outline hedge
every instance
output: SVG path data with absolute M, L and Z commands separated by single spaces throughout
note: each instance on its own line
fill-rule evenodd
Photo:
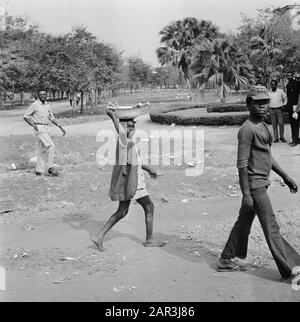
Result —
M 245 104 L 238 102 L 237 103 L 219 104 L 214 103 L 198 105 L 192 104 L 184 106 L 177 104 L 174 106 L 167 106 L 163 108 L 158 112 L 150 113 L 151 121 L 164 124 L 193 125 L 219 126 L 228 125 L 230 126 L 235 125 L 242 125 L 248 117 L 249 113 Z M 285 113 L 285 123 L 289 123 L 289 118 L 288 113 Z M 271 119 L 269 115 L 266 119 L 267 124 L 271 124 Z M 186 111 L 190 109 L 191 111 L 189 116 L 188 113 L 182 113 L 179 111 Z M 199 112 L 195 111 L 199 108 Z
M 166 113 L 162 113 L 150 114 L 150 117 L 153 123 L 154 122 L 166 124 L 191 125 L 213 126 L 234 125 L 242 125 L 246 121 L 249 116 L 249 112 L 233 112 L 224 114 L 216 113 L 205 114 L 201 116 L 194 117 L 192 116 L 188 117 L 179 115 Z
M 248 110 L 246 104 L 225 104 L 223 105 L 216 105 L 208 107 L 207 108 L 207 112 L 210 113 L 219 113 L 238 112 L 247 112 Z

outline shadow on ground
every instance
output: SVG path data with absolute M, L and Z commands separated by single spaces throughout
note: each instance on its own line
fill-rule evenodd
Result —
M 181 239 L 174 235 L 170 235 L 161 233 L 156 233 L 155 238 L 162 241 L 167 241 L 167 245 L 161 249 L 168 253 L 188 261 L 200 263 L 205 263 L 210 266 L 212 270 L 216 270 L 217 266 L 218 257 L 212 254 L 210 249 L 195 242 L 191 249 L 197 249 L 197 256 L 189 250 Z M 63 217 L 63 222 L 70 225 L 73 228 L 77 230 L 83 230 L 92 235 L 99 231 L 106 222 L 94 219 L 93 216 L 87 213 L 71 213 Z M 255 277 L 274 282 L 281 282 L 279 274 L 276 270 L 269 269 L 263 268 L 265 269 L 253 269 L 245 271 L 244 273 Z M 116 238 L 123 238 L 128 239 L 141 245 L 144 241 L 131 234 L 122 233 L 112 228 L 106 237 L 106 241 Z M 96 247 L 91 244 L 90 248 L 96 249 Z

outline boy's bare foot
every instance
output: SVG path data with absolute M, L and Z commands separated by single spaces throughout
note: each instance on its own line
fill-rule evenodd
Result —
M 100 238 L 96 236 L 90 236 L 91 241 L 95 244 L 97 248 L 100 252 L 104 252 L 105 250 L 103 246 L 103 238 Z
M 145 243 L 142 244 L 146 247 L 163 247 L 168 243 L 164 242 L 163 242 L 151 240 L 150 241 L 146 241 Z

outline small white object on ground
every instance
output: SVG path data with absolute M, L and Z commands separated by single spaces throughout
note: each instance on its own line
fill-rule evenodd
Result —
M 35 156 L 33 157 L 29 160 L 29 163 L 37 163 L 37 157 Z
M 15 163 L 11 163 L 10 167 L 11 165 L 11 170 L 17 170 L 17 167 Z
M 70 257 L 63 257 L 65 258 L 60 258 L 61 261 L 77 261 L 77 259 Z

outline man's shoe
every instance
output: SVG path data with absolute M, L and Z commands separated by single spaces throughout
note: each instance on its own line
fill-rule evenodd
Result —
M 53 168 L 49 168 L 48 173 L 49 175 L 56 176 L 56 177 L 59 176 L 59 173 L 55 168 L 51 167 Z
M 295 147 L 299 144 L 298 143 L 294 142 L 290 144 L 291 147 Z
M 245 259 L 243 259 L 236 257 L 230 260 L 232 261 L 232 262 L 236 264 L 240 267 L 245 267 L 245 268 L 250 266 L 250 262 L 249 262 Z
M 300 280 L 299 278 L 300 274 L 293 275 L 293 273 L 290 277 L 283 279 L 283 282 L 287 284 L 293 284 L 297 286 L 300 286 Z
M 35 172 L 35 173 L 37 176 L 41 176 L 43 174 L 39 172 Z
M 240 266 L 231 259 L 226 259 L 220 258 L 218 262 L 217 269 L 217 271 L 222 272 L 228 272 L 241 271 L 245 271 L 246 269 L 241 266 Z
M 273 143 L 279 143 L 279 140 L 277 139 L 275 139 Z
M 285 138 L 280 139 L 281 142 L 286 143 L 287 142 Z

